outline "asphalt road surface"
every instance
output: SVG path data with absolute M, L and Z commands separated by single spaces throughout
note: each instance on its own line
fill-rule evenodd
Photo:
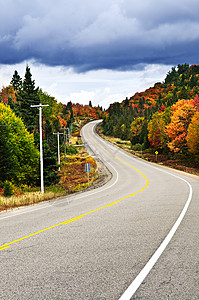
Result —
M 75 299 L 105 299 L 109 300 L 118 299 L 148 299 L 199 300 L 199 180 L 185 174 L 152 164 L 136 158 L 103 140 L 94 133 L 95 121 L 85 126 L 82 131 L 85 140 L 88 144 L 92 155 L 101 159 L 112 173 L 112 177 L 110 181 L 100 188 L 60 199 L 50 201 L 0 214 L 0 299 Z

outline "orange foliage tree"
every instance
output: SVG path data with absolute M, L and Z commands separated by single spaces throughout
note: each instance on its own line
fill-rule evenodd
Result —
M 0 93 L 0 102 L 4 102 L 2 103 L 7 104 L 9 103 L 9 99 L 11 99 L 15 104 L 16 102 L 16 95 L 14 89 L 10 84 L 9 86 L 5 87 L 3 85 L 3 87 Z
M 171 121 L 169 125 L 168 124 L 165 131 L 170 139 L 168 146 L 171 150 L 175 152 L 182 151 L 187 148 L 187 140 L 186 140 L 188 128 L 192 118 L 196 111 L 194 98 L 189 100 L 180 100 L 175 104 L 172 107 L 172 112 Z

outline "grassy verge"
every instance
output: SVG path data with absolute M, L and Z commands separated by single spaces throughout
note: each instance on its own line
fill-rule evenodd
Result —
M 77 155 L 66 155 L 66 157 L 62 164 L 61 171 L 60 170 L 61 177 L 60 184 L 64 190 L 68 193 L 70 193 L 80 191 L 88 187 L 94 183 L 98 178 L 97 166 L 95 160 L 91 157 L 85 152 L 81 152 Z M 85 171 L 85 165 L 86 163 L 90 163 L 91 168 L 91 172 L 89 172 L 89 184 L 87 174 Z
M 199 175 L 199 168 L 194 165 L 194 162 L 192 166 L 189 161 L 189 164 L 185 161 L 176 156 L 170 157 L 170 158 L 166 155 L 162 154 L 158 154 L 156 157 L 155 150 L 154 148 L 154 153 L 153 153 L 146 150 L 142 152 L 140 151 L 136 151 L 131 149 L 131 145 L 130 141 L 126 141 L 119 139 L 121 138 L 116 138 L 112 136 L 105 136 L 101 127 L 99 125 L 98 129 L 98 133 L 101 137 L 110 142 L 118 146 L 124 150 L 129 152 L 148 161 L 156 163 L 163 165 L 195 175 Z
M 46 191 L 43 195 L 40 191 L 37 191 L 33 192 L 27 192 L 19 196 L 14 195 L 10 197 L 5 197 L 1 196 L 0 199 L 0 211 L 5 210 L 12 208 L 15 208 L 21 206 L 29 205 L 43 201 L 52 199 L 56 197 L 58 197 L 62 195 L 62 192 L 60 192 Z

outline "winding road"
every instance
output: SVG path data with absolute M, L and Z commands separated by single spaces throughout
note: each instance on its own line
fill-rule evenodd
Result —
M 99 137 L 95 132 L 96 124 L 100 121 L 94 121 L 83 127 L 82 134 L 89 147 L 90 154 L 95 158 L 99 158 L 105 164 L 112 174 L 112 179 L 103 186 L 93 190 L 23 208 L 0 214 L 0 299 L 40 299 L 70 299 L 111 300 L 144 299 L 159 300 L 163 299 L 184 300 L 199 300 L 199 183 L 197 177 L 191 176 L 154 164 L 146 162 L 127 153 Z

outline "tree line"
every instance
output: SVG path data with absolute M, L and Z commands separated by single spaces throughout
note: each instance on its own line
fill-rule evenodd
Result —
M 36 108 L 31 108 L 31 105 L 48 104 L 48 107 L 43 108 L 42 113 L 43 125 L 42 123 L 43 146 L 44 180 L 46 186 L 53 185 L 59 182 L 58 166 L 57 161 L 57 137 L 52 133 L 60 132 L 60 128 L 70 128 L 70 135 L 79 130 L 82 122 L 94 118 L 101 118 L 103 111 L 102 107 L 93 107 L 91 102 L 87 105 L 82 105 L 78 103 L 74 104 L 70 101 L 66 104 L 58 103 L 56 99 L 45 92 L 40 88 L 35 86 L 35 82 L 32 78 L 30 67 L 27 64 L 23 80 L 17 71 L 15 71 L 12 78 L 9 86 L 3 87 L 0 93 L 0 154 L 1 158 L 0 165 L 0 187 L 4 186 L 7 181 L 17 185 L 23 185 L 40 186 L 39 157 L 39 110 Z M 64 138 L 60 135 L 60 143 L 64 144 Z M 68 146 L 66 150 L 70 152 L 75 150 Z
M 186 64 L 179 65 L 173 68 L 168 73 L 164 81 L 156 83 L 154 86 L 141 93 L 137 93 L 133 96 L 124 100 L 121 103 L 117 102 L 111 104 L 105 114 L 103 121 L 103 129 L 105 134 L 131 141 L 132 149 L 137 150 L 141 148 L 147 150 L 158 150 L 160 153 L 171 154 L 177 153 L 183 157 L 191 157 L 197 166 L 199 162 L 199 81 L 199 65 L 194 65 L 190 66 Z

